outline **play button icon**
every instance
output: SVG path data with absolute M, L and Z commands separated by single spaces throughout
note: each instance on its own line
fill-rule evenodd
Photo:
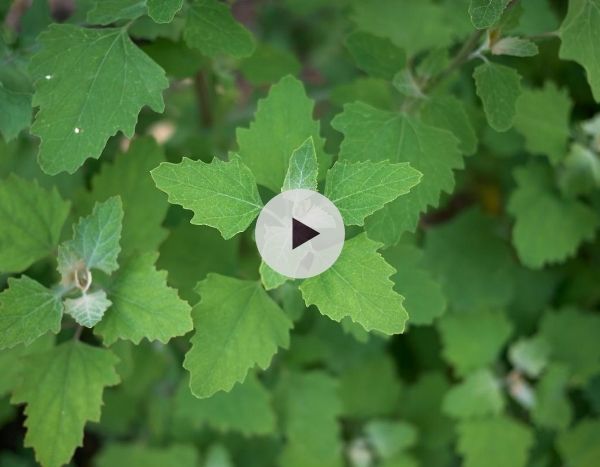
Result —
M 264 207 L 259 215 L 256 226 L 255 236 L 259 252 L 264 262 L 273 269 L 283 275 L 292 278 L 307 278 L 320 274 L 333 265 L 341 253 L 345 236 L 343 221 L 340 212 L 329 199 L 315 191 L 303 189 L 295 189 L 282 192 L 270 200 Z

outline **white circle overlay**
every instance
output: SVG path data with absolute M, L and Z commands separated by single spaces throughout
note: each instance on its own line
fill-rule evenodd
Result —
M 342 251 L 345 235 L 343 220 L 338 208 L 326 197 L 315 191 L 304 189 L 294 189 L 282 192 L 270 200 L 261 210 L 256 224 L 255 237 L 259 252 L 264 262 L 278 273 L 291 278 L 309 278 L 322 273 L 334 264 Z M 320 234 L 293 249 L 293 218 L 316 231 Z

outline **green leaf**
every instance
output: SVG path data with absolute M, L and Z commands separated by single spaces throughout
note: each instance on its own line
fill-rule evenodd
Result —
M 493 44 L 491 48 L 491 53 L 494 55 L 506 55 L 520 57 L 530 57 L 538 54 L 539 50 L 536 44 L 532 40 L 516 37 L 504 37 Z
M 417 431 L 412 425 L 401 421 L 377 420 L 371 420 L 365 427 L 365 433 L 369 441 L 376 451 L 382 458 L 387 459 L 393 457 L 397 454 L 411 447 L 416 443 L 417 437 Z
M 512 126 L 516 111 L 516 102 L 521 93 L 521 78 L 518 72 L 513 68 L 489 62 L 476 67 L 473 76 L 475 80 L 477 94 L 481 99 L 488 123 L 495 130 L 501 132 L 506 131 Z
M 86 159 L 99 157 L 109 137 L 121 130 L 129 139 L 133 136 L 138 114 L 143 106 L 147 105 L 156 112 L 162 112 L 164 108 L 162 92 L 169 84 L 162 69 L 134 45 L 129 38 L 125 29 L 85 29 L 70 25 L 53 24 L 38 37 L 42 47 L 32 58 L 30 68 L 32 75 L 36 81 L 33 105 L 41 107 L 30 131 L 41 138 L 38 159 L 43 170 L 51 176 L 63 171 L 74 173 Z
M 13 393 L 11 403 L 27 403 L 25 410 L 27 433 L 25 439 L 25 446 L 34 448 L 37 461 L 47 467 L 58 467 L 69 462 L 76 447 L 82 445 L 84 428 L 86 421 L 99 421 L 104 387 L 115 385 L 120 381 L 114 367 L 118 360 L 110 350 L 99 348 L 95 348 L 81 342 L 70 340 L 47 352 L 39 353 L 29 356 L 26 363 L 28 371 L 23 373 L 23 378 Z
M 244 231 L 256 217 L 262 208 L 262 204 L 253 174 L 237 155 L 234 155 L 228 163 L 215 158 L 210 164 L 200 161 L 195 161 L 185 158 L 179 164 L 163 163 L 150 172 L 158 188 L 167 193 L 169 202 L 180 205 L 195 212 L 191 223 L 199 225 L 207 225 L 218 229 L 226 240 L 238 233 Z
M 36 261 L 49 255 L 56 246 L 64 223 L 69 212 L 70 203 L 63 200 L 55 189 L 49 190 L 40 187 L 36 181 L 27 181 L 12 174 L 9 178 L 1 180 L 0 187 L 0 250 L 0 272 L 18 272 L 26 269 Z
M 272 407 L 269 393 L 253 373 L 250 373 L 243 383 L 235 385 L 229 393 L 221 392 L 205 399 L 198 399 L 191 394 L 187 379 L 179 388 L 175 397 L 174 418 L 189 422 L 193 427 L 200 428 L 206 423 L 212 428 L 223 432 L 232 431 L 237 431 L 245 435 L 264 435 L 274 432 L 276 425 L 275 415 Z
M 504 314 L 500 312 L 482 311 L 478 312 L 447 314 L 437 324 L 443 345 L 443 354 L 447 361 L 451 363 L 458 374 L 465 375 L 475 370 L 489 366 L 495 361 L 512 332 L 511 324 Z
M 595 100 L 600 102 L 600 50 L 595 46 L 600 36 L 600 0 L 570 0 L 567 14 L 560 28 L 561 45 L 559 52 L 560 58 L 577 62 L 585 68 L 590 86 Z
M 58 269 L 62 276 L 64 284 L 73 284 L 78 282 L 75 276 L 83 266 L 88 270 L 97 269 L 109 274 L 118 269 L 117 258 L 121 250 L 119 242 L 121 234 L 123 214 L 122 202 L 119 197 L 115 196 L 101 203 L 96 203 L 92 212 L 89 216 L 80 219 L 78 223 L 73 227 L 73 239 L 65 242 L 60 245 L 58 253 Z
M 32 113 L 31 102 L 32 98 L 30 94 L 21 92 L 16 92 L 6 87 L 0 81 L 0 132 L 7 142 L 17 137 L 20 131 L 28 127 L 31 123 Z
M 575 197 L 581 195 L 588 195 L 596 189 L 600 188 L 600 157 L 593 151 L 582 145 L 574 142 L 562 164 L 563 170 L 559 172 L 558 184 L 562 193 L 566 196 L 571 197 Z
M 415 246 L 403 244 L 385 250 L 384 257 L 389 264 L 397 270 L 391 278 L 395 285 L 394 289 L 401 295 L 405 297 L 403 304 L 409 314 L 409 323 L 415 325 L 429 325 L 446 311 L 446 300 L 442 292 L 440 285 L 433 277 L 430 271 L 425 268 L 423 262 L 423 252 Z
M 474 155 L 477 149 L 477 137 L 474 129 L 463 105 L 462 101 L 451 95 L 443 95 L 441 96 L 432 96 L 424 102 L 421 108 L 421 115 L 424 123 L 451 132 L 460 142 L 459 149 L 466 155 Z
M 513 126 L 525 137 L 526 150 L 534 154 L 545 154 L 554 165 L 565 158 L 567 151 L 567 143 L 570 137 L 569 119 L 572 107 L 572 103 L 566 90 L 561 90 L 549 80 L 541 90 L 525 89 L 517 101 L 517 108 Z
M 305 373 L 286 373 L 279 387 L 284 424 L 283 428 L 287 441 L 282 451 L 279 464 L 283 467 L 339 467 L 343 466 L 342 453 L 341 434 L 337 419 L 341 411 L 341 406 L 338 394 L 336 381 L 325 373 L 316 371 Z
M 567 367 L 560 365 L 551 365 L 546 371 L 536 386 L 535 397 L 535 402 L 532 412 L 532 419 L 536 425 L 550 430 L 563 431 L 570 425 L 573 415 L 573 411 L 566 391 L 570 375 Z
M 246 165 L 250 168 L 258 183 L 277 193 L 281 188 L 289 165 L 290 154 L 304 143 L 308 137 L 312 136 L 318 159 L 320 172 L 324 173 L 329 164 L 329 158 L 323 150 L 324 140 L 320 136 L 320 123 L 313 119 L 313 101 L 307 97 L 302 82 L 291 76 L 286 76 L 271 87 L 268 96 L 258 102 L 255 119 L 248 128 L 238 128 L 236 135 L 239 148 L 238 152 Z
M 511 362 L 518 370 L 523 372 L 533 378 L 537 378 L 548 363 L 550 352 L 550 347 L 547 341 L 541 335 L 527 339 L 521 339 L 511 345 L 509 353 L 509 358 Z
M 206 279 L 199 283 L 197 289 L 201 299 L 192 312 L 196 332 L 191 339 L 192 346 L 186 355 L 183 366 L 190 372 L 190 387 L 194 395 L 201 398 L 208 397 L 219 391 L 230 391 L 235 384 L 244 380 L 249 370 L 256 365 L 264 370 L 268 367 L 273 356 L 279 347 L 287 348 L 289 344 L 289 334 L 292 324 L 284 313 L 262 288 L 258 282 L 241 280 L 215 274 L 209 274 Z
M 216 57 L 220 55 L 229 55 L 236 58 L 249 57 L 253 52 L 255 47 L 253 38 L 251 33 L 234 19 L 228 5 L 217 0 L 194 0 L 188 12 L 186 25 L 184 31 L 184 39 L 189 46 L 199 50 L 208 57 Z
M 539 163 L 533 163 L 516 169 L 514 173 L 517 185 L 508 202 L 508 211 L 516 218 L 513 230 L 513 242 L 522 263 L 531 268 L 539 268 L 546 264 L 560 262 L 574 255 L 582 242 L 594 240 L 596 230 L 600 225 L 600 215 L 578 199 L 564 199 L 555 191 L 552 172 L 545 166 Z
M 386 161 L 376 162 L 367 161 L 361 162 L 350 162 L 342 161 L 335 163 L 327 173 L 324 193 L 338 208 L 346 225 L 364 225 L 365 218 L 382 208 L 386 204 L 407 193 L 420 182 L 422 174 L 411 167 L 409 163 L 402 163 L 394 164 Z
M 560 434 L 558 438 L 557 447 L 564 464 L 570 467 L 596 467 L 598 459 L 600 455 L 600 419 L 584 418 L 568 431 Z
M 22 343 L 28 345 L 36 339 L 49 331 L 55 334 L 59 332 L 63 310 L 59 297 L 52 291 L 27 276 L 22 276 L 18 278 L 8 278 L 8 288 L 0 294 L 0 349 L 10 348 Z
M 150 175 L 150 170 L 165 160 L 162 150 L 152 138 L 147 137 L 133 139 L 126 153 L 119 153 L 112 164 L 103 164 L 100 171 L 91 181 L 92 189 L 92 197 L 97 201 L 102 201 L 112 196 L 119 195 L 123 204 L 124 216 L 120 244 L 124 253 L 129 254 L 135 251 L 155 251 L 165 238 L 167 234 L 166 230 L 161 226 L 169 206 L 165 196 L 157 190 Z
M 346 40 L 346 46 L 360 69 L 375 77 L 391 80 L 395 74 L 405 66 L 406 62 L 406 55 L 403 50 L 394 45 L 389 39 L 380 37 L 366 32 L 357 31 L 349 35 Z
M 173 20 L 178 11 L 180 11 L 183 5 L 183 0 L 146 0 L 148 12 L 148 14 L 156 23 L 168 23 Z
M 393 291 L 393 282 L 388 278 L 396 272 L 382 257 L 377 251 L 383 245 L 369 239 L 365 234 L 361 234 L 345 242 L 341 255 L 331 268 L 317 276 L 304 280 L 299 287 L 307 306 L 316 305 L 321 313 L 336 321 L 349 317 L 368 331 L 375 330 L 388 334 L 402 333 L 408 316 L 403 306 L 403 297 Z
M 255 86 L 277 82 L 286 75 L 297 75 L 300 71 L 302 67 L 295 55 L 289 51 L 268 44 L 260 43 L 256 48 L 252 55 L 240 63 L 240 70 L 246 79 Z
M 529 428 L 521 423 L 504 416 L 491 418 L 462 421 L 457 428 L 459 440 L 457 449 L 463 457 L 465 467 L 479 467 L 484 465 L 488 467 L 526 467 L 529 455 L 529 451 L 532 447 L 534 440 L 533 434 Z
M 272 290 L 277 288 L 285 283 L 289 279 L 281 274 L 274 270 L 263 261 L 262 260 L 259 269 L 260 276 L 261 278 L 261 282 L 266 290 Z
M 442 192 L 450 192 L 454 187 L 454 177 L 453 170 L 463 168 L 463 161 L 457 146 L 458 141 L 449 132 L 423 124 L 421 121 L 407 115 L 379 110 L 360 102 L 345 105 L 344 112 L 336 116 L 332 122 L 333 127 L 345 135 L 340 150 L 340 159 L 354 162 L 369 160 L 376 162 L 388 160 L 393 163 L 409 162 L 412 167 L 423 174 L 422 182 L 407 195 L 389 204 L 366 221 L 366 229 L 370 237 L 389 245 L 397 242 L 404 231 L 412 231 L 416 228 L 420 215 L 430 206 L 437 206 Z
M 185 467 L 197 467 L 199 464 L 199 457 L 197 451 L 193 445 L 181 444 L 174 444 L 167 447 L 161 447 L 147 446 L 140 444 L 121 444 L 112 442 L 104 446 L 102 450 L 95 459 L 95 464 L 99 467 L 129 467 L 133 466 L 156 467 L 172 466 Z
M 486 29 L 492 26 L 499 21 L 510 0 L 471 0 L 469 7 L 469 15 L 474 26 L 478 29 Z
M 443 404 L 443 412 L 452 418 L 463 419 L 473 418 L 490 415 L 499 415 L 502 411 L 504 407 L 504 400 L 501 391 L 501 383 L 488 369 L 482 369 L 468 375 L 463 382 L 455 386 L 446 394 Z
M 300 189 L 317 190 L 318 170 L 318 164 L 313 140 L 310 136 L 304 143 L 292 152 L 284 181 L 282 186 L 281 191 L 296 189 Z
M 86 19 L 91 24 L 95 24 L 106 25 L 121 20 L 134 19 L 146 13 L 146 0 L 93 0 L 93 6 L 88 12 Z
M 85 327 L 91 328 L 101 320 L 105 312 L 110 306 L 113 303 L 108 299 L 104 290 L 98 290 L 90 293 L 83 292 L 81 296 L 73 299 L 66 299 L 64 302 L 65 312 L 73 317 L 77 323 Z
M 178 297 L 177 292 L 166 285 L 166 272 L 154 269 L 157 254 L 148 253 L 130 258 L 111 279 L 106 289 L 112 305 L 103 318 L 94 328 L 95 333 L 102 337 L 105 344 L 110 345 L 120 339 L 129 340 L 137 344 L 145 337 L 150 341 L 155 340 L 165 343 L 174 337 L 184 335 L 192 329 L 189 305 Z

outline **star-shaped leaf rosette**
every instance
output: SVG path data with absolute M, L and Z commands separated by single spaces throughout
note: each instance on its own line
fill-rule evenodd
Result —
M 168 194 L 169 202 L 180 205 L 194 213 L 191 223 L 215 227 L 226 240 L 249 228 L 266 202 L 259 194 L 258 183 L 275 192 L 301 188 L 315 190 L 324 177 L 323 192 L 338 208 L 346 226 L 364 226 L 365 219 L 419 184 L 422 174 L 407 162 L 338 160 L 329 169 L 330 159 L 324 151 L 318 123 L 312 117 L 312 105 L 299 81 L 287 76 L 272 87 L 268 97 L 259 103 L 255 120 L 248 129 L 237 130 L 239 150 L 226 161 L 215 158 L 211 163 L 185 158 L 179 163 L 162 163 L 151 172 L 157 187 Z M 237 382 L 241 382 L 255 365 L 265 370 L 279 347 L 288 347 L 292 320 L 267 292 L 289 281 L 263 263 L 260 268 L 261 281 L 244 280 L 211 273 L 196 286 L 201 299 L 192 312 L 195 330 L 190 351 L 186 355 L 184 367 L 189 370 L 191 391 L 198 397 L 208 397 L 221 390 L 229 391 Z M 306 306 L 313 305 L 324 315 L 338 322 L 349 319 L 367 331 L 375 331 L 389 335 L 403 332 L 408 315 L 403 305 L 404 297 L 395 291 L 391 276 L 397 272 L 377 251 L 384 245 L 373 240 L 361 229 L 348 230 L 342 253 L 332 267 L 319 275 L 292 283 L 300 290 Z

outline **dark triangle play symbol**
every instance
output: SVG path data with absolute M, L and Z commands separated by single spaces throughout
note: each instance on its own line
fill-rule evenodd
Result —
M 319 235 L 320 233 L 308 226 L 294 218 L 292 218 L 293 223 L 292 228 L 292 250 L 302 245 L 313 238 Z

